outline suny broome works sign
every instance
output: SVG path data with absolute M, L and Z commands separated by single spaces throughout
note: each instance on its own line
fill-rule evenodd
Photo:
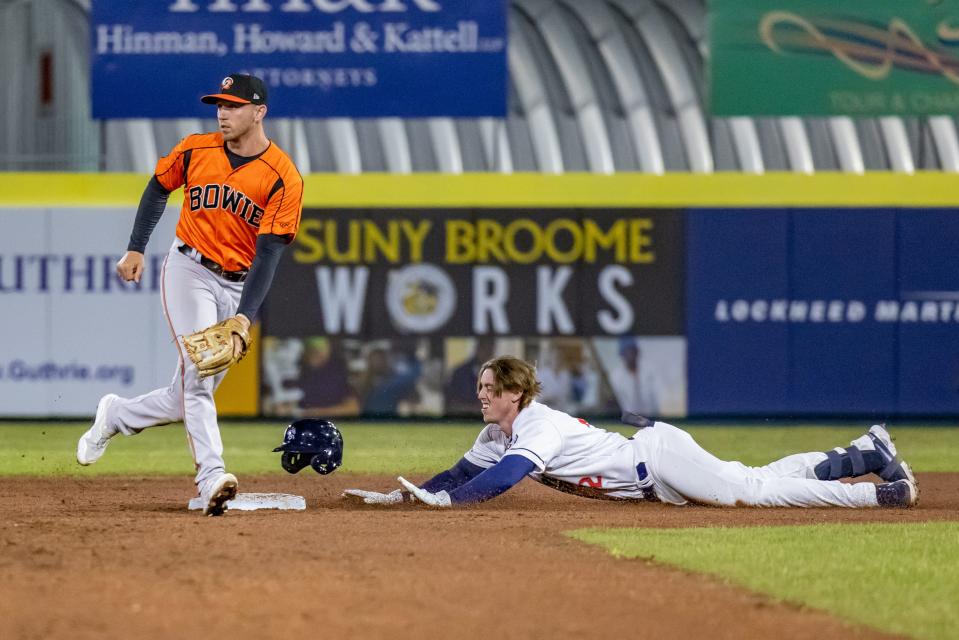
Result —
M 683 215 L 671 210 L 429 210 L 424 212 L 387 210 L 356 211 L 306 210 L 294 245 L 285 253 L 265 315 L 269 334 L 281 336 L 312 335 L 355 336 L 370 338 L 404 335 L 683 335 Z
M 167 2 L 97 0 L 92 7 L 91 32 L 93 115 L 99 118 L 150 117 L 210 117 L 210 108 L 198 103 L 199 96 L 214 90 L 222 77 L 237 70 L 262 77 L 271 91 L 271 115 L 297 117 L 351 117 L 504 116 L 506 108 L 506 0 L 474 2 L 467 0 L 236 0 L 171 0 Z M 169 73 L 158 73 L 166 64 Z

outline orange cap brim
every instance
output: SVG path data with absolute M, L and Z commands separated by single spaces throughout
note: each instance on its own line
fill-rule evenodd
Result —
M 202 102 L 208 104 L 215 104 L 220 101 L 231 102 L 241 104 L 251 104 L 251 101 L 227 94 L 213 94 L 209 95 L 205 95 L 201 99 Z

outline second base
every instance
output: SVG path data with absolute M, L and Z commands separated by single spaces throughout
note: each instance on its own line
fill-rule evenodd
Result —
M 290 494 L 276 493 L 238 493 L 236 497 L 226 503 L 227 510 L 248 511 L 267 509 L 292 510 L 306 510 L 306 503 L 304 497 Z M 201 510 L 205 507 L 203 500 L 198 496 L 189 500 L 188 510 Z

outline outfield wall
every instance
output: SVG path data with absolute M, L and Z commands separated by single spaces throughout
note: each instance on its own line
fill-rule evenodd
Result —
M 709 415 L 736 414 L 747 410 L 761 415 L 862 414 L 956 415 L 959 411 L 959 220 L 956 209 L 888 208 L 796 209 L 701 209 L 688 211 L 686 241 L 688 278 L 686 288 L 690 412 Z
M 945 174 L 797 175 L 542 175 L 307 176 L 304 224 L 297 241 L 286 253 L 262 319 L 257 349 L 230 375 L 216 397 L 222 413 L 233 415 L 285 415 L 293 413 L 444 416 L 472 413 L 468 364 L 476 351 L 510 352 L 538 362 L 549 402 L 585 416 L 613 415 L 621 406 L 665 416 L 896 414 L 959 415 L 959 260 L 954 249 L 959 233 L 954 177 Z M 0 415 L 88 416 L 103 392 L 135 395 L 168 382 L 176 361 L 159 302 L 158 274 L 177 216 L 175 200 L 150 241 L 147 273 L 138 288 L 118 281 L 111 268 L 125 248 L 144 175 L 0 174 L 0 217 L 7 232 L 0 241 L 0 330 Z

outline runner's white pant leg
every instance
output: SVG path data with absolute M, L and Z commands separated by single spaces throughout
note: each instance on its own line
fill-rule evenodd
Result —
M 875 487 L 872 483 L 845 484 L 838 481 L 823 481 L 799 477 L 777 477 L 769 469 L 748 467 L 740 463 L 722 461 L 700 447 L 689 434 L 669 424 L 657 422 L 654 427 L 643 430 L 651 441 L 651 459 L 648 464 L 662 499 L 669 502 L 682 502 L 682 498 L 701 503 L 719 506 L 780 506 L 813 507 L 820 506 L 877 507 Z M 777 466 L 777 471 L 797 467 L 797 461 Z
M 764 466 L 752 468 L 761 476 L 771 478 L 778 477 L 783 478 L 787 477 L 798 478 L 817 479 L 815 472 L 815 467 L 828 458 L 824 452 L 810 452 L 790 455 Z

